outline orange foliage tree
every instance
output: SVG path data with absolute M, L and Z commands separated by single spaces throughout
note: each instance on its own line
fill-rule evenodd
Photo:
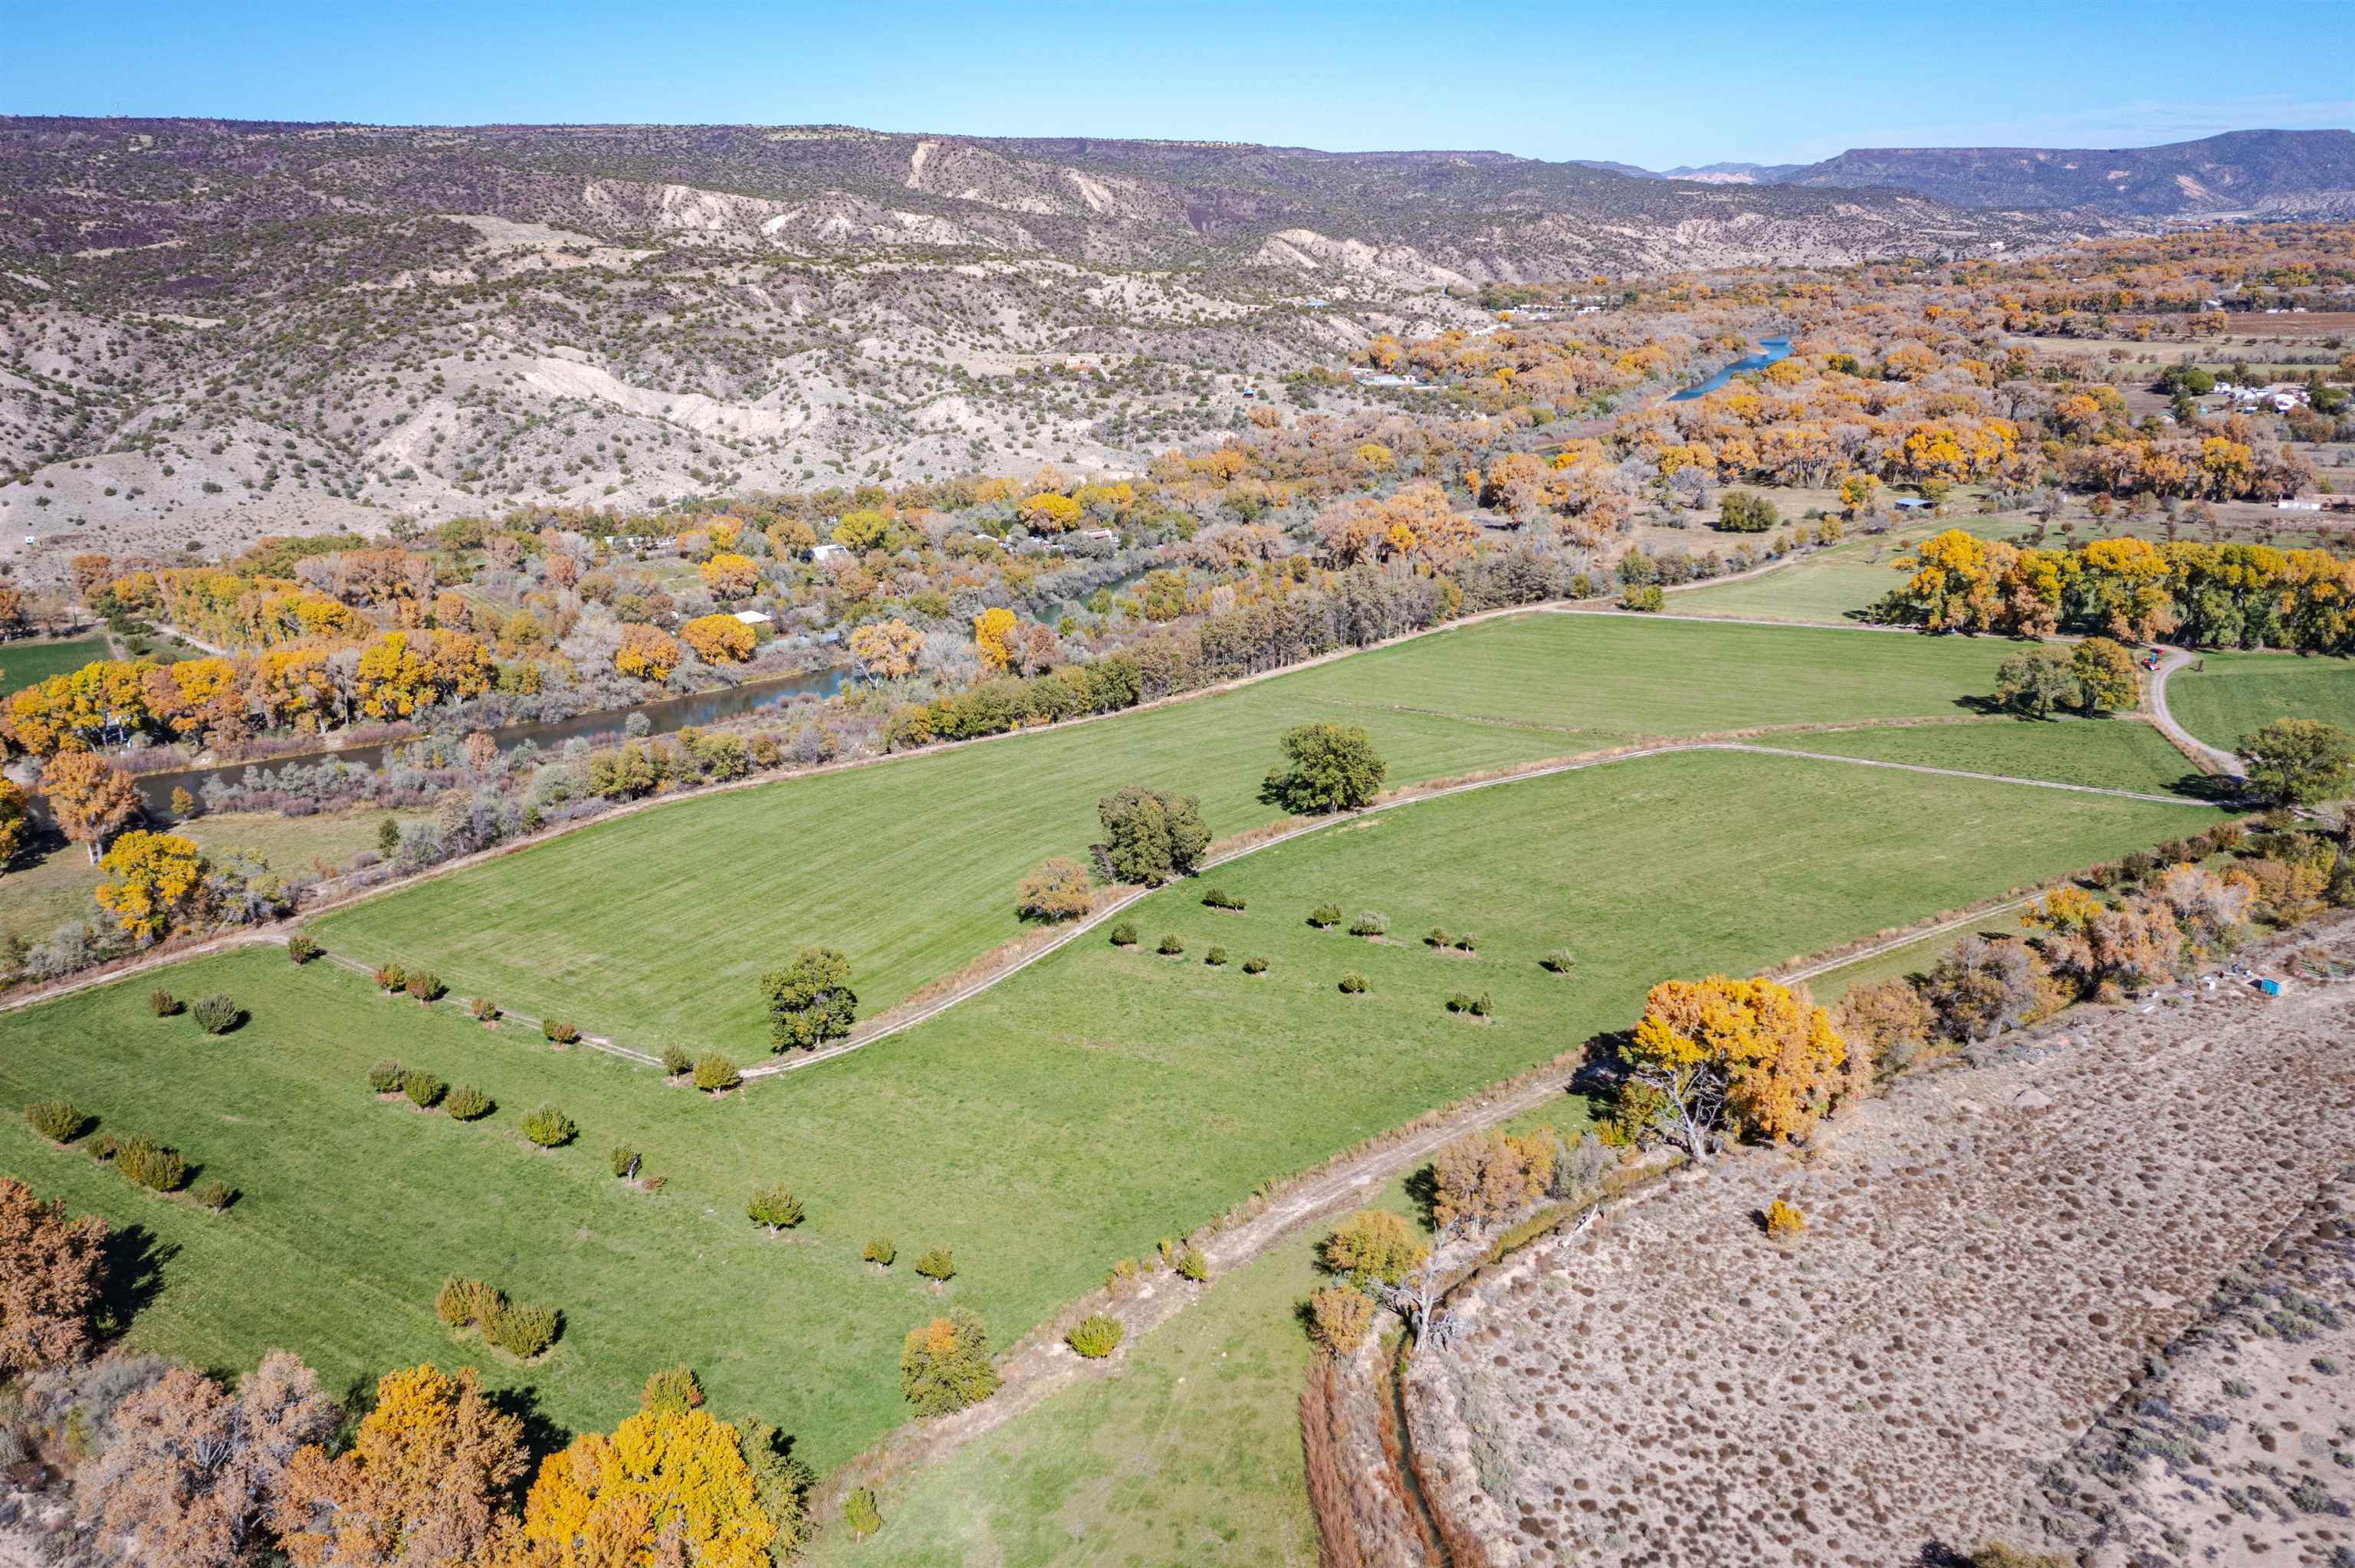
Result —
M 1622 1130 L 1660 1130 L 1676 1139 L 1696 1161 L 1707 1159 L 1721 1125 L 1737 1136 L 1751 1134 L 1778 1140 L 1806 1130 L 1828 1109 L 1847 1050 L 1825 1009 L 1814 1005 L 1803 988 L 1796 992 L 1770 980 L 1732 980 L 1720 974 L 1699 981 L 1666 980 L 1650 990 L 1645 1013 L 1624 1054 L 1630 1077 L 1622 1093 Z
M 359 1425 L 350 1450 L 332 1457 L 317 1445 L 300 1448 L 290 1464 L 274 1518 L 286 1553 L 301 1568 L 384 1568 L 411 1564 L 452 1564 L 477 1563 L 501 1524 L 503 1498 L 528 1464 L 520 1418 L 492 1406 L 470 1367 L 451 1377 L 426 1364 L 388 1374 L 378 1382 L 376 1406 Z

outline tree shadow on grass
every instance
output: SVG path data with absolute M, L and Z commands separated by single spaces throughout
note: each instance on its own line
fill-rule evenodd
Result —
M 517 1418 L 522 1425 L 522 1439 L 532 1461 L 527 1475 L 537 1472 L 540 1461 L 564 1448 L 570 1440 L 571 1433 L 550 1419 L 540 1408 L 538 1393 L 535 1386 L 524 1385 L 485 1391 L 485 1399 L 496 1410 Z
M 102 1245 L 103 1271 L 96 1319 L 101 1336 L 113 1340 L 127 1332 L 138 1314 L 154 1301 L 162 1289 L 164 1266 L 176 1257 L 180 1249 L 177 1244 L 164 1244 L 146 1227 L 136 1224 L 110 1231 Z
M 2165 785 L 2166 792 L 2182 796 L 2189 800 L 2220 807 L 2243 806 L 2247 803 L 2241 781 L 2227 776 L 2193 773 L 2187 774 Z

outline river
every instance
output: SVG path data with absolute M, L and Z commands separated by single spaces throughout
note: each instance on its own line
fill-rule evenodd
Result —
M 1721 369 L 1707 379 L 1673 395 L 1668 401 L 1684 401 L 1700 397 L 1722 387 L 1737 374 L 1759 370 L 1789 356 L 1792 351 L 1789 339 L 1785 336 L 1760 339 L 1760 352 L 1738 360 Z
M 620 710 L 602 710 L 560 720 L 513 725 L 491 732 L 504 753 L 529 744 L 552 751 L 572 737 L 620 735 L 631 715 L 644 715 L 651 725 L 650 734 L 664 734 L 782 706 L 802 697 L 826 698 L 843 689 L 845 670 L 836 669 L 745 683 L 737 686 L 655 700 Z M 176 788 L 197 793 L 214 778 L 232 784 L 250 767 L 273 771 L 293 763 L 308 767 L 335 759 L 368 769 L 380 767 L 388 751 L 411 744 L 411 737 L 387 743 L 211 764 L 136 776 L 134 781 L 149 811 L 164 815 Z

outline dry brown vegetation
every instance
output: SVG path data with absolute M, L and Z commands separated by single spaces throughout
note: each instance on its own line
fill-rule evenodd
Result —
M 2211 1294 L 2307 1208 L 2355 1148 L 2355 1024 L 2345 987 L 2296 980 L 2275 1001 L 2231 981 L 2142 1004 L 2083 1011 L 2017 1043 L 1913 1078 L 1819 1132 L 1809 1150 L 1756 1152 L 1702 1178 L 1679 1178 L 1582 1233 L 1529 1248 L 1457 1296 L 1458 1338 L 1416 1357 L 1409 1400 L 1419 1468 L 1459 1562 L 1910 1564 L 1933 1542 L 1966 1551 L 1991 1538 L 2032 1547 L 2051 1510 L 2038 1490 L 2042 1473 L 2142 1374 L 2146 1360 L 2208 1321 Z M 2276 1363 L 2241 1419 L 2317 1421 L 2296 1365 L 2271 1345 L 2240 1364 Z M 1804 1234 L 1772 1243 L 1757 1218 L 1778 1197 L 1806 1213 Z M 2342 921 L 2319 940 L 2339 959 L 2355 955 L 2355 926 Z M 2340 1267 L 2339 1308 L 2355 1306 Z

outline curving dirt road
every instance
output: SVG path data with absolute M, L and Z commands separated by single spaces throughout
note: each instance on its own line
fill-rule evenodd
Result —
M 2213 747 L 2193 736 L 2174 718 L 2166 703 L 2166 685 L 2170 675 L 2196 658 L 2190 651 L 2171 647 L 2164 652 L 2159 666 L 2147 683 L 2147 711 L 2153 723 L 2188 755 L 2207 758 L 2220 772 L 2239 779 L 2247 778 L 2245 766 L 2237 755 Z

